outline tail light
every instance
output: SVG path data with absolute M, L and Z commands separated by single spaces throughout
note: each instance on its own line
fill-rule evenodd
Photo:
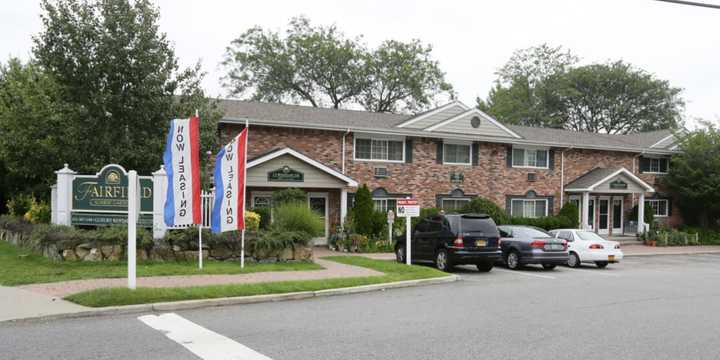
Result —
M 545 244 L 545 241 L 543 240 L 535 240 L 530 243 L 530 245 L 531 247 L 536 248 L 544 248 Z
M 461 248 L 464 247 L 464 240 L 462 236 L 459 236 L 454 240 L 453 245 L 455 247 Z
M 616 249 L 620 249 L 621 248 L 620 244 L 616 244 L 614 248 Z
M 589 247 L 589 249 L 604 249 L 603 245 L 599 244 L 591 244 Z
M 568 248 L 568 242 L 567 240 L 563 240 L 562 242 L 565 252 Z

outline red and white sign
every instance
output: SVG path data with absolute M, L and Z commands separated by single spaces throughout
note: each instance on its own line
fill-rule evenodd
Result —
M 397 202 L 397 217 L 416 217 L 420 215 L 420 208 L 417 199 L 399 199 Z

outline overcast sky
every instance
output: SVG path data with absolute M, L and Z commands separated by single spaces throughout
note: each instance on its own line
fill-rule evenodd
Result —
M 375 46 L 385 39 L 409 40 L 417 38 L 434 46 L 434 55 L 459 94 L 459 99 L 470 106 L 478 95 L 485 98 L 496 77 L 493 73 L 507 61 L 514 50 L 544 43 L 569 48 L 586 63 L 622 59 L 648 71 L 676 86 L 684 89 L 683 96 L 687 101 L 686 118 L 720 119 L 720 10 L 679 5 L 649 0 L 552 0 L 414 1 L 376 0 L 354 1 L 270 0 L 197 1 L 157 0 L 161 13 L 161 28 L 172 42 L 183 66 L 190 66 L 200 59 L 208 76 L 203 84 L 210 95 L 227 97 L 220 80 L 225 71 L 219 64 L 229 42 L 254 24 L 283 32 L 291 16 L 305 15 L 315 24 L 335 24 L 349 36 L 363 35 L 368 46 Z M 39 3 L 3 0 L 3 20 L 0 24 L 0 55 L 28 58 L 32 47 L 31 36 L 41 30 Z M 697 0 L 719 4 L 720 0 Z

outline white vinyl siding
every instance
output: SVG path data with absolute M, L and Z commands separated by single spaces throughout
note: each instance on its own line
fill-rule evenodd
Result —
M 645 199 L 645 203 L 649 205 L 653 208 L 654 212 L 654 216 L 659 217 L 668 217 L 668 199 Z
M 443 143 L 443 164 L 452 164 L 471 165 L 471 145 L 467 144 L 461 144 Z
M 512 154 L 512 163 L 513 167 L 543 168 L 546 169 L 548 168 L 549 149 L 539 149 L 523 148 L 513 147 Z
M 516 217 L 533 218 L 537 218 L 547 216 L 548 200 L 546 199 L 511 199 L 511 216 Z
M 402 140 L 379 139 L 361 138 L 355 138 L 355 159 L 360 160 L 380 161 L 399 162 L 404 162 L 404 141 Z

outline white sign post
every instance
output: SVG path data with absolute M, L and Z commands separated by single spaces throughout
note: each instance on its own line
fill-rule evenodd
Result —
M 411 266 L 411 221 L 412 217 L 417 217 L 420 213 L 418 202 L 416 199 L 407 198 L 409 199 L 401 199 L 397 201 L 397 216 L 405 217 L 406 225 L 406 237 L 405 241 L 406 245 L 406 264 Z
M 128 288 L 132 290 L 136 289 L 136 244 L 137 224 L 139 213 L 139 207 L 140 203 L 139 198 L 139 181 L 137 173 L 134 169 L 128 172 L 128 244 L 127 248 L 128 256 Z

